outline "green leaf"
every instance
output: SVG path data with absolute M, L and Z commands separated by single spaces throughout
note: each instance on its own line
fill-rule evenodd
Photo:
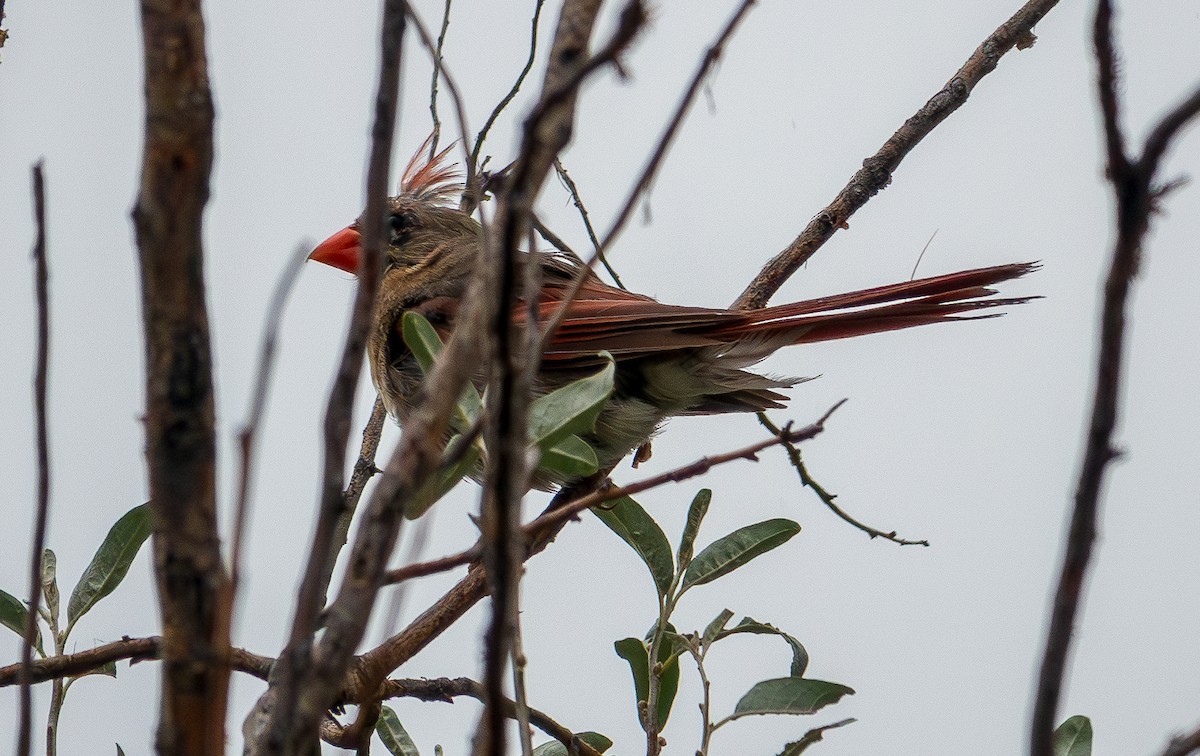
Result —
M 72 592 L 67 608 L 68 624 L 68 633 L 75 623 L 100 600 L 109 594 L 121 583 L 140 548 L 151 532 L 148 503 L 132 508 L 113 525 Z
M 406 505 L 404 514 L 407 519 L 416 519 L 461 482 L 463 478 L 471 472 L 480 458 L 481 454 L 478 446 L 474 444 L 463 452 L 458 462 L 448 467 L 440 467 L 410 499 Z M 456 434 L 448 443 L 443 455 L 443 460 L 461 443 L 462 437 Z
M 443 347 L 443 343 L 436 331 L 426 318 L 413 311 L 406 311 L 402 318 L 402 327 L 403 339 L 416 360 L 423 373 L 427 374 L 434 364 L 437 355 Z M 454 415 L 451 419 L 451 428 L 460 433 L 465 433 L 479 414 L 482 406 L 482 398 L 473 384 L 468 381 L 462 394 L 456 404 Z
M 702 634 L 702 644 L 706 646 L 710 645 L 724 629 L 728 622 L 735 615 L 730 609 L 724 609 L 708 624 Z
M 612 741 L 600 733 L 590 732 L 575 733 L 575 738 L 587 744 L 599 753 L 603 753 L 612 746 Z M 561 742 L 554 740 L 540 745 L 533 750 L 533 756 L 569 756 L 569 751 Z
M 19 636 L 24 637 L 28 611 L 26 605 L 21 601 L 4 591 L 0 589 L 0 623 L 14 632 Z M 38 652 L 40 656 L 45 656 L 40 628 L 35 621 L 35 636 L 33 646 Z
M 757 523 L 741 528 L 711 544 L 693 559 L 685 574 L 680 591 L 715 580 L 735 570 L 761 555 L 785 543 L 800 531 L 800 525 L 790 520 L 779 518 Z
M 686 569 L 692 559 L 694 551 L 694 544 L 702 521 L 711 503 L 712 493 L 710 489 L 701 489 L 695 496 L 689 508 L 686 522 L 679 545 L 677 562 L 681 570 Z
M 806 715 L 814 713 L 825 707 L 838 701 L 845 695 L 855 693 L 851 688 L 837 683 L 794 677 L 787 677 L 762 681 L 756 684 L 740 699 L 735 708 L 734 717 L 753 715 L 780 714 Z
M 387 705 L 383 705 L 378 719 L 375 726 L 375 731 L 385 747 L 394 756 L 419 756 L 419 751 L 402 725 L 395 711 Z
M 606 508 L 596 507 L 589 510 L 634 549 L 649 569 L 660 597 L 665 596 L 670 587 L 674 574 L 671 547 L 661 528 L 639 504 L 627 495 L 613 501 Z
M 1053 737 L 1053 756 L 1090 756 L 1092 752 L 1093 738 L 1093 727 L 1089 718 L 1081 715 L 1075 715 L 1064 721 L 1056 730 Z
M 56 555 L 51 549 L 47 548 L 43 550 L 41 583 L 43 598 L 54 623 L 51 627 L 56 627 L 60 616 L 60 595 L 56 578 Z
M 801 643 L 794 637 L 770 624 L 758 622 L 749 617 L 745 617 L 738 625 L 733 628 L 719 632 L 715 637 L 713 642 L 732 635 L 741 633 L 764 634 L 776 635 L 784 639 L 791 647 L 793 658 L 789 674 L 794 677 L 802 677 L 809 661 L 809 655 Z
M 778 756 L 800 756 L 811 745 L 822 740 L 825 732 L 848 725 L 858 720 L 851 718 L 847 718 L 831 724 L 809 730 L 800 740 L 786 744 Z
M 648 651 L 643 641 L 637 638 L 630 637 L 614 642 L 614 649 L 618 656 L 627 661 L 631 670 L 635 691 L 635 703 L 639 722 L 645 730 L 641 715 L 642 703 L 648 700 L 649 688 L 649 674 Z
M 570 435 L 592 431 L 599 413 L 612 392 L 615 372 L 615 361 L 609 356 L 608 364 L 598 373 L 575 381 L 537 399 L 530 404 L 528 426 L 532 442 L 540 449 L 548 449 Z
M 585 477 L 596 472 L 600 466 L 593 448 L 576 435 L 570 435 L 544 451 L 539 462 L 539 468 L 557 472 L 568 478 L 576 478 Z
M 639 723 L 641 720 L 642 703 L 649 700 L 649 649 L 645 642 L 636 638 L 625 638 L 614 643 L 615 652 L 629 664 L 634 682 Z M 665 643 L 660 646 L 658 657 L 663 666 L 660 678 L 656 720 L 660 731 L 666 724 L 678 689 L 680 670 L 677 656 L 673 651 L 672 643 Z
M 100 666 L 69 678 L 72 680 L 94 675 L 100 675 L 110 677 L 115 679 L 117 676 L 117 665 L 115 661 L 105 663 Z

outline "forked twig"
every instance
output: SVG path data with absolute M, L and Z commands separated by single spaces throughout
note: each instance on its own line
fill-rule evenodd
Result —
M 1104 287 L 1095 385 L 1090 420 L 1068 533 L 1039 675 L 1030 733 L 1031 756 L 1050 756 L 1053 751 L 1053 734 L 1069 650 L 1096 535 L 1100 495 L 1108 464 L 1119 455 L 1111 440 L 1118 419 L 1127 304 L 1151 218 L 1166 191 L 1177 184 L 1158 185 L 1155 178 L 1165 151 L 1184 126 L 1200 115 L 1200 86 L 1164 116 L 1152 130 L 1139 157 L 1128 156 L 1119 116 L 1117 61 L 1112 29 L 1112 6 L 1110 0 L 1098 0 L 1093 31 L 1093 41 L 1098 64 L 1098 94 L 1104 123 L 1107 171 L 1116 200 L 1116 235 L 1109 272 Z
M 842 520 L 865 533 L 872 539 L 879 537 L 893 542 L 902 546 L 913 545 L 930 546 L 928 540 L 909 540 L 898 537 L 896 531 L 887 532 L 876 529 L 861 522 L 842 509 L 835 503 L 836 495 L 829 492 L 811 477 L 803 460 L 802 454 L 796 445 L 784 440 L 781 444 L 784 448 L 791 464 L 796 471 L 803 486 L 810 488 L 831 511 Z M 762 411 L 757 416 L 759 423 L 768 430 L 778 435 L 782 432 Z

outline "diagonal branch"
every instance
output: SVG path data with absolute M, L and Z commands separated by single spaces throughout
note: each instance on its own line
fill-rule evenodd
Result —
M 780 286 L 838 230 L 847 227 L 848 219 L 871 198 L 890 183 L 894 172 L 904 158 L 930 132 L 963 104 L 979 81 L 997 67 L 1000 58 L 1014 48 L 1026 49 L 1035 42 L 1031 29 L 1057 4 L 1058 0 L 1030 0 L 985 40 L 946 85 L 884 143 L 876 154 L 868 158 L 831 203 L 813 218 L 797 238 L 766 265 L 731 306 L 736 309 L 755 309 L 763 307 Z
M 404 0 L 390 0 L 384 5 L 380 36 L 380 76 L 374 104 L 374 119 L 366 188 L 366 205 L 362 226 L 362 252 L 356 296 L 341 359 L 325 416 L 323 430 L 323 469 L 318 518 L 287 644 L 280 657 L 273 693 L 278 699 L 256 733 L 263 738 L 255 741 L 264 753 L 297 753 L 308 747 L 315 735 L 324 707 L 313 699 L 322 697 L 323 690 L 311 684 L 316 675 L 312 645 L 329 579 L 326 567 L 331 561 L 338 525 L 345 509 L 344 480 L 345 453 L 350 430 L 350 420 L 382 267 L 386 202 L 400 78 L 402 40 L 405 27 L 407 4 Z M 257 723 L 257 711 L 250 715 Z

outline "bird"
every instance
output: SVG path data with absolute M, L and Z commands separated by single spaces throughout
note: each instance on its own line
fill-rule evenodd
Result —
M 576 296 L 567 302 L 565 316 L 547 341 L 532 390 L 540 396 L 597 371 L 611 359 L 615 361 L 614 389 L 600 412 L 592 432 L 580 436 L 592 447 L 603 470 L 609 470 L 634 449 L 642 448 L 669 417 L 764 411 L 786 406 L 783 392 L 808 378 L 763 375 L 747 369 L 782 348 L 944 322 L 994 317 L 996 308 L 1020 304 L 1036 297 L 998 297 L 992 286 L 1031 273 L 1039 264 L 1026 262 L 990 266 L 752 310 L 673 305 L 607 284 L 575 259 L 560 253 L 526 252 L 525 257 L 542 265 L 541 288 L 534 310 L 543 325 L 560 309 L 576 276 L 585 276 Z M 422 148 L 403 172 L 398 195 L 387 199 L 387 246 L 367 349 L 372 380 L 389 414 L 402 423 L 412 408 L 424 374 L 402 336 L 402 316 L 411 310 L 425 316 L 445 342 L 451 335 L 463 298 L 484 252 L 481 224 L 453 201 L 463 189 L 454 166 L 445 163 L 450 147 L 435 155 Z M 316 246 L 308 258 L 350 273 L 358 272 L 361 217 Z M 557 487 L 572 481 L 552 477 L 536 481 L 538 488 Z M 522 301 L 513 316 L 524 320 L 530 307 Z

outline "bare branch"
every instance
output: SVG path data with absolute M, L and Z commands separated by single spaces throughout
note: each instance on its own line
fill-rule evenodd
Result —
M 586 53 L 600 5 L 599 0 L 569 0 L 563 5 L 550 54 L 543 88 L 538 105 L 524 123 L 521 148 L 508 181 L 500 192 L 494 225 L 497 230 L 488 246 L 492 285 L 488 291 L 489 421 L 486 431 L 488 454 L 481 521 L 483 554 L 493 597 L 493 613 L 484 638 L 484 708 L 474 742 L 475 755 L 505 754 L 506 726 L 500 702 L 504 697 L 504 674 L 511 654 L 524 543 L 520 536 L 520 503 L 529 486 L 527 416 L 533 379 L 539 356 L 527 349 L 526 327 L 511 316 L 523 293 L 532 300 L 536 287 L 524 292 L 520 248 L 530 230 L 534 202 L 553 162 L 572 135 L 577 91 L 589 72 L 604 64 L 594 60 L 603 55 L 612 60 L 632 36 L 635 28 L 621 41 L 620 32 L 627 27 L 631 8 L 641 9 L 635 2 L 625 8 L 623 23 L 609 48 L 590 58 Z M 538 265 L 524 265 L 525 272 L 536 276 Z M 634 27 L 640 26 L 642 15 L 635 11 Z
M 1107 465 L 1119 455 L 1111 440 L 1118 420 L 1127 305 L 1152 212 L 1162 195 L 1154 180 L 1161 160 L 1174 136 L 1191 120 L 1200 115 L 1200 88 L 1180 103 L 1153 128 L 1141 157 L 1131 162 L 1124 154 L 1115 79 L 1116 55 L 1111 26 L 1112 9 L 1109 0 L 1098 1 L 1093 40 L 1098 61 L 1098 91 L 1105 128 L 1109 175 L 1116 201 L 1115 219 L 1116 233 L 1110 268 L 1104 287 L 1095 385 L 1089 426 L 1077 488 L 1039 676 L 1030 733 L 1031 756 L 1049 756 L 1053 751 L 1053 735 L 1068 655 L 1097 530 L 1099 502 Z
M 814 423 L 798 430 L 792 430 L 790 424 L 784 426 L 775 437 L 736 450 L 699 459 L 692 463 L 625 486 L 612 486 L 589 494 L 543 514 L 526 525 L 524 530 L 535 539 L 545 530 L 556 526 L 576 516 L 581 512 L 609 500 L 631 495 L 671 482 L 679 482 L 705 473 L 716 466 L 740 459 L 757 461 L 757 453 L 772 446 L 786 442 L 797 443 L 811 439 L 823 431 L 825 422 L 847 400 L 843 399 L 834 405 Z
M 432 131 L 428 156 L 428 161 L 432 162 L 437 154 L 441 128 L 441 123 L 438 112 L 438 86 L 443 64 L 443 53 L 444 43 L 450 20 L 452 0 L 445 0 L 444 8 L 441 25 L 435 49 L 432 53 L 432 72 L 430 86 L 430 110 L 432 125 Z
M 213 104 L 207 77 L 205 26 L 199 0 L 180 0 L 170 3 L 141 0 L 141 14 L 144 51 L 145 135 L 140 188 L 133 214 L 141 273 L 146 375 L 146 409 L 144 417 L 156 577 L 163 628 L 163 685 L 157 743 L 159 754 L 215 753 L 223 748 L 229 673 L 227 663 L 229 639 L 219 626 L 217 609 L 226 578 L 222 567 L 215 501 L 215 426 L 210 342 L 203 273 L 202 223 L 213 159 Z
M 543 328 L 542 338 L 543 350 L 562 322 L 570 305 L 574 300 L 600 254 L 608 250 L 626 223 L 646 187 L 650 185 L 672 141 L 706 77 L 723 53 L 724 47 L 755 0 L 743 0 L 714 42 L 707 50 L 690 83 L 658 141 L 655 148 L 605 236 L 563 295 L 561 304 Z
M 896 169 L 907 154 L 938 125 L 963 104 L 981 79 L 996 68 L 1001 57 L 1013 48 L 1026 49 L 1034 43 L 1032 28 L 1057 4 L 1058 0 L 1030 0 L 984 41 L 946 85 L 884 143 L 876 154 L 868 158 L 830 204 L 813 218 L 797 238 L 766 265 L 732 305 L 738 309 L 755 309 L 763 307 L 784 282 L 802 265 L 839 229 L 846 228 L 848 219 L 872 197 L 889 184 Z
M 498 102 L 478 134 L 468 157 L 468 171 L 477 169 L 480 152 L 490 130 L 500 115 L 518 93 L 532 67 L 536 57 L 538 30 L 541 12 L 545 0 L 536 0 L 531 21 L 531 26 L 529 56 L 522 70 L 506 95 Z M 472 212 L 481 199 L 479 187 L 468 182 L 464 193 L 462 209 L 466 212 Z
M 930 546 L 927 540 L 909 540 L 898 537 L 896 531 L 886 532 L 867 525 L 854 518 L 835 503 L 836 495 L 831 493 L 812 478 L 804 462 L 799 448 L 793 443 L 786 441 L 781 443 L 787 453 L 790 463 L 796 471 L 803 486 L 810 488 L 833 513 L 844 521 L 867 534 L 872 539 L 879 537 L 903 546 L 912 545 Z M 772 433 L 780 434 L 781 430 L 771 422 L 764 412 L 759 412 L 757 416 L 759 423 Z
M 264 753 L 297 753 L 308 747 L 316 733 L 323 706 L 311 701 L 307 707 L 296 706 L 299 699 L 321 694 L 321 690 L 309 684 L 315 675 L 312 645 L 328 583 L 326 568 L 331 560 L 338 522 L 344 511 L 344 464 L 354 399 L 382 269 L 385 211 L 399 88 L 402 42 L 406 21 L 407 3 L 403 0 L 389 0 L 384 5 L 380 36 L 380 77 L 374 104 L 371 154 L 367 171 L 366 204 L 362 226 L 362 251 L 356 295 L 351 320 L 324 421 L 323 444 L 323 472 L 318 517 L 288 642 L 280 657 L 275 686 L 276 703 L 259 732 L 265 736 L 258 743 Z
M 579 212 L 580 216 L 599 262 L 605 269 L 618 287 L 627 290 L 620 278 L 607 259 L 602 246 L 597 236 L 586 207 L 581 197 L 577 186 L 563 165 L 560 159 L 555 159 L 554 166 L 556 173 L 570 195 L 573 203 Z
M 1162 756 L 1189 756 L 1200 751 L 1200 727 L 1187 734 L 1173 738 L 1167 748 L 1162 752 Z
M 157 635 L 143 638 L 125 638 L 78 653 L 53 656 L 33 662 L 31 680 L 34 684 L 69 677 L 77 677 L 95 671 L 112 662 L 128 659 L 133 663 L 160 658 L 163 639 Z M 263 680 L 267 680 L 274 659 L 262 656 L 237 648 L 232 648 L 230 660 L 233 668 Z M 0 687 L 6 687 L 16 683 L 20 674 L 20 664 L 15 664 L 0 668 Z
M 50 478 L 47 421 L 47 387 L 49 348 L 49 320 L 48 269 L 46 245 L 45 194 L 43 163 L 39 160 L 32 168 L 32 179 L 36 236 L 32 253 L 35 270 L 35 295 L 37 311 L 37 331 L 36 364 L 33 384 L 36 422 L 35 439 L 38 475 L 35 523 L 30 561 L 30 584 L 20 663 L 20 714 L 17 753 L 26 756 L 30 753 L 32 718 L 32 678 L 33 646 L 37 631 L 38 608 L 41 602 L 43 551 L 45 547 L 48 514 Z

